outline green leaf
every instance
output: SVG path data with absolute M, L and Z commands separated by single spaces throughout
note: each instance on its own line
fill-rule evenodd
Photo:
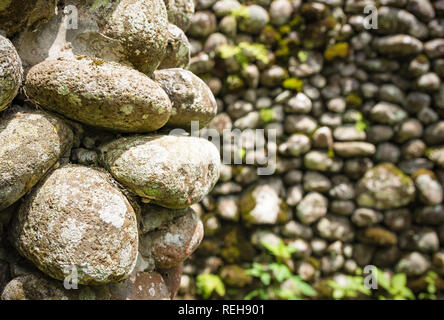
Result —
M 247 294 L 244 298 L 246 300 L 250 300 L 255 297 L 264 297 L 264 294 L 266 297 L 266 294 L 264 290 L 262 289 L 256 289 Z
M 404 288 L 407 282 L 406 274 L 400 273 L 393 276 L 392 280 L 392 284 L 394 288 L 400 289 Z
M 225 296 L 225 286 L 221 278 L 217 275 L 211 274 L 202 274 L 198 275 L 196 279 L 197 293 L 205 299 L 207 299 L 211 296 L 214 291 L 221 297 Z
M 402 289 L 401 294 L 405 297 L 409 299 L 413 300 L 415 299 L 415 295 L 413 293 L 409 288 L 406 287 Z
M 388 277 L 380 270 L 378 268 L 376 275 L 377 280 L 378 284 L 386 290 L 388 291 L 390 288 L 390 281 Z
M 292 277 L 292 273 L 291 272 L 287 266 L 283 264 L 273 264 L 269 266 L 271 267 L 270 268 L 273 272 L 274 277 L 275 277 L 278 282 L 282 282 Z
M 271 275 L 268 273 L 264 273 L 262 274 L 261 274 L 260 278 L 261 282 L 265 285 L 269 285 L 271 281 Z
M 316 295 L 316 291 L 307 283 L 301 279 L 297 276 L 295 277 L 294 277 L 297 284 L 299 290 L 303 295 L 308 296 L 314 296 Z

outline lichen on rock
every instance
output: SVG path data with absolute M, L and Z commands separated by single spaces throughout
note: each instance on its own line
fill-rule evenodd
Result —
M 14 220 L 11 231 L 11 240 L 20 253 L 29 259 L 43 272 L 55 279 L 62 280 L 76 270 L 79 284 L 96 285 L 123 280 L 133 271 L 136 261 L 138 249 L 138 232 L 136 216 L 129 202 L 113 181 L 110 175 L 102 170 L 76 165 L 68 165 L 56 169 L 43 180 L 27 197 Z
M 169 69 L 159 70 L 154 73 L 154 79 L 163 89 L 168 95 L 172 104 L 171 116 L 167 122 L 166 126 L 173 128 L 181 128 L 190 129 L 193 121 L 198 122 L 198 127 L 201 128 L 207 125 L 214 117 L 217 113 L 217 106 L 216 101 L 211 91 L 205 83 L 199 78 L 189 71 L 177 68 Z
M 31 189 L 48 171 L 60 158 L 68 152 L 73 142 L 73 133 L 70 127 L 59 118 L 42 111 L 33 110 L 31 108 L 15 106 L 3 112 L 0 119 L 0 161 L 0 210 L 5 208 L 17 201 Z
M 4 110 L 10 104 L 17 94 L 23 80 L 23 70 L 21 60 L 16 50 L 10 41 L 2 36 L 0 36 L 0 111 Z
M 26 94 L 32 101 L 46 109 L 53 111 L 85 124 L 104 129 L 123 132 L 149 132 L 161 128 L 169 119 L 171 112 L 171 103 L 167 95 L 161 87 L 144 74 L 115 63 L 83 56 L 70 60 L 47 60 L 31 68 L 27 75 L 25 85 Z

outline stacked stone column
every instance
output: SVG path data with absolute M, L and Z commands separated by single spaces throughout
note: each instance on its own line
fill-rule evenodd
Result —
M 192 121 L 197 121 L 202 128 L 217 114 L 216 101 L 206 84 L 192 73 L 183 69 L 189 62 L 189 44 L 184 32 L 189 25 L 194 9 L 194 1 L 176 0 L 122 0 L 108 1 L 76 0 L 64 2 L 64 8 L 52 0 L 12 1 L 0 7 L 0 29 L 5 37 L 0 36 L 0 222 L 0 290 L 2 299 L 172 299 L 178 287 L 183 263 L 199 245 L 203 237 L 203 227 L 198 214 L 191 208 L 211 191 L 219 177 L 220 158 L 218 150 L 211 142 L 188 134 Z M 175 128 L 182 128 L 182 134 L 168 134 Z

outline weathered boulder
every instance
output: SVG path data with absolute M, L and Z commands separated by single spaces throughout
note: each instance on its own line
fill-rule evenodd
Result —
M 96 287 L 78 285 L 77 289 L 73 288 L 69 289 L 65 289 L 63 282 L 57 281 L 47 277 L 39 273 L 32 273 L 18 276 L 9 282 L 6 286 L 1 296 L 1 300 L 168 300 L 172 297 L 168 286 L 165 282 L 163 276 L 157 272 L 134 272 L 125 280 L 118 283 L 111 283 Z
M 415 187 L 412 180 L 400 170 L 391 163 L 383 163 L 367 171 L 363 178 L 357 183 L 357 201 L 359 205 L 379 209 L 389 209 L 401 207 L 406 205 L 413 201 L 415 197 Z
M 215 15 L 210 11 L 199 11 L 192 17 L 191 24 L 189 28 L 188 32 L 191 36 L 199 38 L 205 38 L 210 35 L 217 30 L 217 21 Z
M 133 271 L 136 261 L 138 249 L 138 233 L 136 216 L 132 207 L 124 195 L 115 184 L 107 172 L 78 165 L 67 165 L 55 170 L 40 183 L 26 199 L 12 225 L 11 240 L 20 253 L 34 263 L 41 271 L 54 278 L 60 280 L 76 272 L 79 284 L 96 285 L 112 282 L 117 282 L 125 278 Z
M 307 225 L 311 224 L 318 220 L 327 214 L 328 204 L 328 199 L 321 194 L 317 192 L 310 192 L 300 201 L 296 209 L 296 215 L 301 222 Z
M 111 283 L 106 286 L 109 291 L 111 296 L 110 300 L 168 300 L 172 297 L 170 291 L 161 274 L 157 272 L 133 272 L 127 279 L 122 282 L 116 283 Z
M 160 85 L 170 98 L 172 105 L 172 113 L 166 125 L 173 128 L 177 127 L 181 128 L 190 129 L 192 121 L 199 121 L 199 129 L 205 126 L 217 115 L 217 106 L 216 101 L 209 87 L 199 78 L 189 71 L 177 68 L 169 69 L 159 70 L 154 73 L 154 80 Z
M 21 60 L 16 50 L 12 44 L 7 38 L 0 36 L 0 111 L 4 110 L 15 97 L 17 94 L 23 80 L 23 70 Z
M 69 300 L 73 292 L 78 290 L 64 290 L 63 283 L 52 279 L 49 279 L 40 274 L 34 274 L 30 274 L 22 275 L 11 280 L 5 287 L 1 296 L 1 300 Z
M 361 231 L 358 235 L 359 240 L 364 243 L 376 245 L 381 246 L 392 246 L 397 244 L 397 238 L 396 234 L 383 228 L 379 227 L 370 227 Z
M 168 17 L 169 22 L 176 25 L 184 31 L 186 31 L 191 24 L 191 20 L 195 10 L 195 5 L 193 0 L 164 0 L 167 9 Z
M 85 124 L 105 129 L 126 132 L 147 132 L 156 130 L 163 126 L 169 119 L 171 111 L 171 103 L 166 93 L 153 80 L 141 73 L 115 63 L 82 56 L 72 60 L 47 60 L 33 67 L 27 75 L 25 85 L 26 93 L 30 99 L 38 105 Z
M 64 154 L 69 151 L 73 140 L 73 135 L 72 131 L 62 120 L 43 111 L 34 110 L 24 107 L 12 107 L 1 114 L 0 122 L 0 210 L 5 208 L 12 204 L 19 199 L 33 187 L 58 160 Z
M 196 250 L 203 238 L 204 232 L 203 225 L 196 213 L 191 208 L 187 208 L 185 214 L 161 226 L 157 229 L 142 235 L 141 240 L 141 252 L 143 256 L 153 256 L 157 268 L 164 269 L 175 267 L 191 255 Z
M 257 184 L 245 191 L 240 200 L 240 208 L 242 219 L 246 224 L 257 225 L 264 225 L 268 224 L 272 225 L 278 223 L 286 222 L 289 217 L 288 206 L 280 197 L 283 192 L 283 185 L 281 181 L 277 180 L 271 180 L 269 181 L 264 181 Z
M 143 233 L 147 233 L 157 229 L 184 215 L 189 212 L 189 208 L 174 210 L 150 204 L 143 204 L 141 211 L 142 216 L 141 221 L 140 231 Z
M 62 56 L 84 55 L 114 61 L 133 66 L 143 73 L 150 74 L 157 68 L 163 59 L 166 51 L 168 34 L 168 21 L 166 7 L 162 0 L 145 1 L 140 0 L 97 1 L 93 0 L 73 0 L 66 4 L 64 10 L 36 30 L 28 29 L 21 33 L 18 38 L 14 41 L 22 58 L 26 69 L 48 58 L 55 59 Z
M 346 158 L 351 157 L 359 157 L 370 156 L 374 154 L 376 150 L 375 146 L 371 143 L 354 141 L 352 142 L 337 142 L 333 144 L 334 151 L 338 156 Z
M 33 29 L 37 28 L 40 24 L 44 22 L 55 14 L 58 0 L 2 0 L 0 4 L 0 31 L 4 31 L 7 36 L 11 36 L 26 27 L 29 27 Z
M 160 206 L 176 209 L 184 208 L 203 199 L 203 197 L 211 191 L 219 177 L 220 172 L 220 156 L 216 147 L 209 141 L 195 137 L 166 135 L 154 134 L 156 135 L 126 137 L 109 142 L 100 147 L 103 165 L 111 172 L 115 179 L 139 196 L 147 199 Z
M 158 69 L 179 68 L 185 68 L 188 66 L 190 59 L 190 44 L 184 32 L 179 28 L 173 24 L 169 24 L 168 29 L 168 45 L 166 51 L 165 57 L 162 61 L 158 68 Z

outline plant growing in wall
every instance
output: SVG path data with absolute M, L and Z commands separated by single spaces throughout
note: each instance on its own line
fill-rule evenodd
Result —
M 299 276 L 293 273 L 289 266 L 292 254 L 296 252 L 296 248 L 288 246 L 282 240 L 277 244 L 273 244 L 262 242 L 262 245 L 267 249 L 267 253 L 274 257 L 274 262 L 268 264 L 255 262 L 253 263 L 251 268 L 247 270 L 247 273 L 260 280 L 260 287 L 252 291 L 245 296 L 246 300 L 257 298 L 265 300 L 275 299 L 296 300 L 300 300 L 308 297 L 312 297 L 316 295 L 316 291 L 306 282 Z

